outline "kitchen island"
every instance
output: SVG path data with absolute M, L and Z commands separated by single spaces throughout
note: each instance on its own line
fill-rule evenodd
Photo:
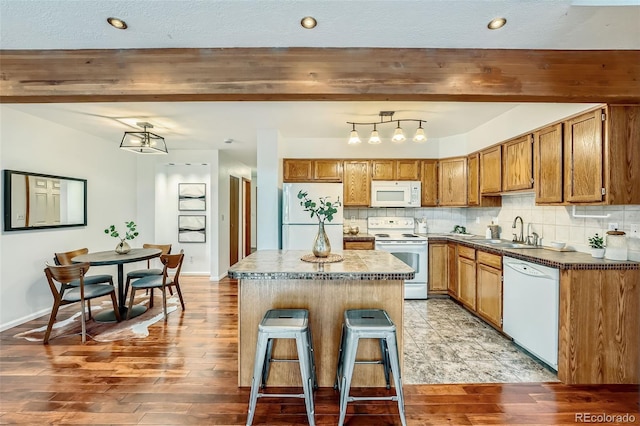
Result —
M 238 386 L 250 386 L 257 339 L 258 325 L 266 311 L 270 309 L 297 308 L 308 309 L 314 347 L 316 368 L 319 387 L 330 387 L 334 385 L 343 314 L 346 309 L 378 308 L 385 309 L 396 326 L 400 359 L 402 363 L 404 280 L 414 278 L 414 270 L 388 252 L 373 250 L 347 250 L 335 253 L 344 256 L 344 261 L 332 263 L 309 263 L 300 259 L 309 252 L 289 250 L 263 250 L 254 253 L 235 264 L 228 271 L 228 277 L 238 279 L 239 338 L 238 345 Z M 272 363 L 268 386 L 301 386 L 298 363 Z M 352 386 L 385 386 L 381 365 L 364 364 L 355 368 Z M 274 358 L 298 358 L 293 341 L 280 339 L 275 341 L 273 352 Z M 358 359 L 380 359 L 380 351 L 378 341 L 365 340 L 361 342 L 358 352 Z

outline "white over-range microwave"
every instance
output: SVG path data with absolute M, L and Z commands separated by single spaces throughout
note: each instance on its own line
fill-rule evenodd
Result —
M 421 181 L 372 181 L 371 186 L 371 207 L 420 207 L 421 203 Z

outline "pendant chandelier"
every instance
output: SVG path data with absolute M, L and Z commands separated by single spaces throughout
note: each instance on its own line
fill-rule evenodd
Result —
M 384 125 L 390 123 L 398 123 L 391 140 L 393 143 L 401 143 L 405 141 L 406 137 L 401 126 L 401 122 L 419 122 L 418 126 L 412 140 L 419 143 L 428 141 L 422 125 L 427 120 L 417 119 L 409 119 L 411 118 L 395 120 L 393 118 L 395 111 L 379 111 L 380 121 L 376 122 L 347 122 L 347 124 L 351 124 L 352 128 L 348 142 L 348 144 L 360 144 L 361 142 L 356 126 L 374 126 L 369 138 L 368 143 L 373 144 L 380 144 L 382 141 L 379 135 L 377 128 L 378 125 Z
M 138 122 L 137 125 L 143 129 L 143 131 L 137 131 L 125 132 L 119 148 L 140 154 L 167 154 L 168 152 L 164 138 L 156 134 L 147 131 L 148 128 L 153 128 L 152 124 L 145 122 Z

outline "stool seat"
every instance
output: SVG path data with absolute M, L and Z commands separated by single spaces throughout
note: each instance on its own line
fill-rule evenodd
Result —
M 258 335 L 247 420 L 246 425 L 251 425 L 255 414 L 257 399 L 261 397 L 287 397 L 304 398 L 309 424 L 315 426 L 314 414 L 313 389 L 317 388 L 317 381 L 311 332 L 308 318 L 309 314 L 306 309 L 273 309 L 266 312 L 258 327 Z M 303 394 L 267 394 L 259 392 L 259 388 L 265 388 L 269 374 L 270 364 L 279 361 L 295 361 L 299 363 L 303 390 Z M 273 339 L 278 338 L 295 339 L 297 349 L 298 359 L 272 359 Z
M 397 401 L 402 425 L 406 426 L 406 420 L 404 408 L 404 403 L 395 325 L 389 317 L 386 311 L 378 309 L 345 310 L 339 352 L 335 386 L 340 392 L 340 415 L 338 425 L 343 426 L 348 402 L 364 400 L 388 400 Z M 389 377 L 390 371 L 393 376 L 396 395 L 391 396 L 353 397 L 349 395 L 350 387 L 355 364 L 364 363 L 382 364 L 388 390 L 390 388 Z M 356 357 L 359 339 L 370 338 L 379 340 L 382 358 L 378 361 L 357 361 Z

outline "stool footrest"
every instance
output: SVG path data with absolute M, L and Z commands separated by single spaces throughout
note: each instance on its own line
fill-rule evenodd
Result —
M 359 401 L 383 401 L 387 400 L 394 401 L 398 401 L 398 397 L 394 395 L 395 396 L 375 397 L 355 397 L 349 396 L 348 398 L 348 402 Z
M 297 359 L 270 359 L 267 361 L 272 362 L 294 362 L 299 363 L 299 360 Z
M 383 360 L 372 360 L 368 361 L 356 361 L 353 363 L 358 364 L 384 364 Z
M 301 398 L 305 398 L 305 397 L 304 393 L 300 394 L 286 394 L 266 393 L 259 393 L 257 394 L 258 398 L 265 397 L 280 397 Z

